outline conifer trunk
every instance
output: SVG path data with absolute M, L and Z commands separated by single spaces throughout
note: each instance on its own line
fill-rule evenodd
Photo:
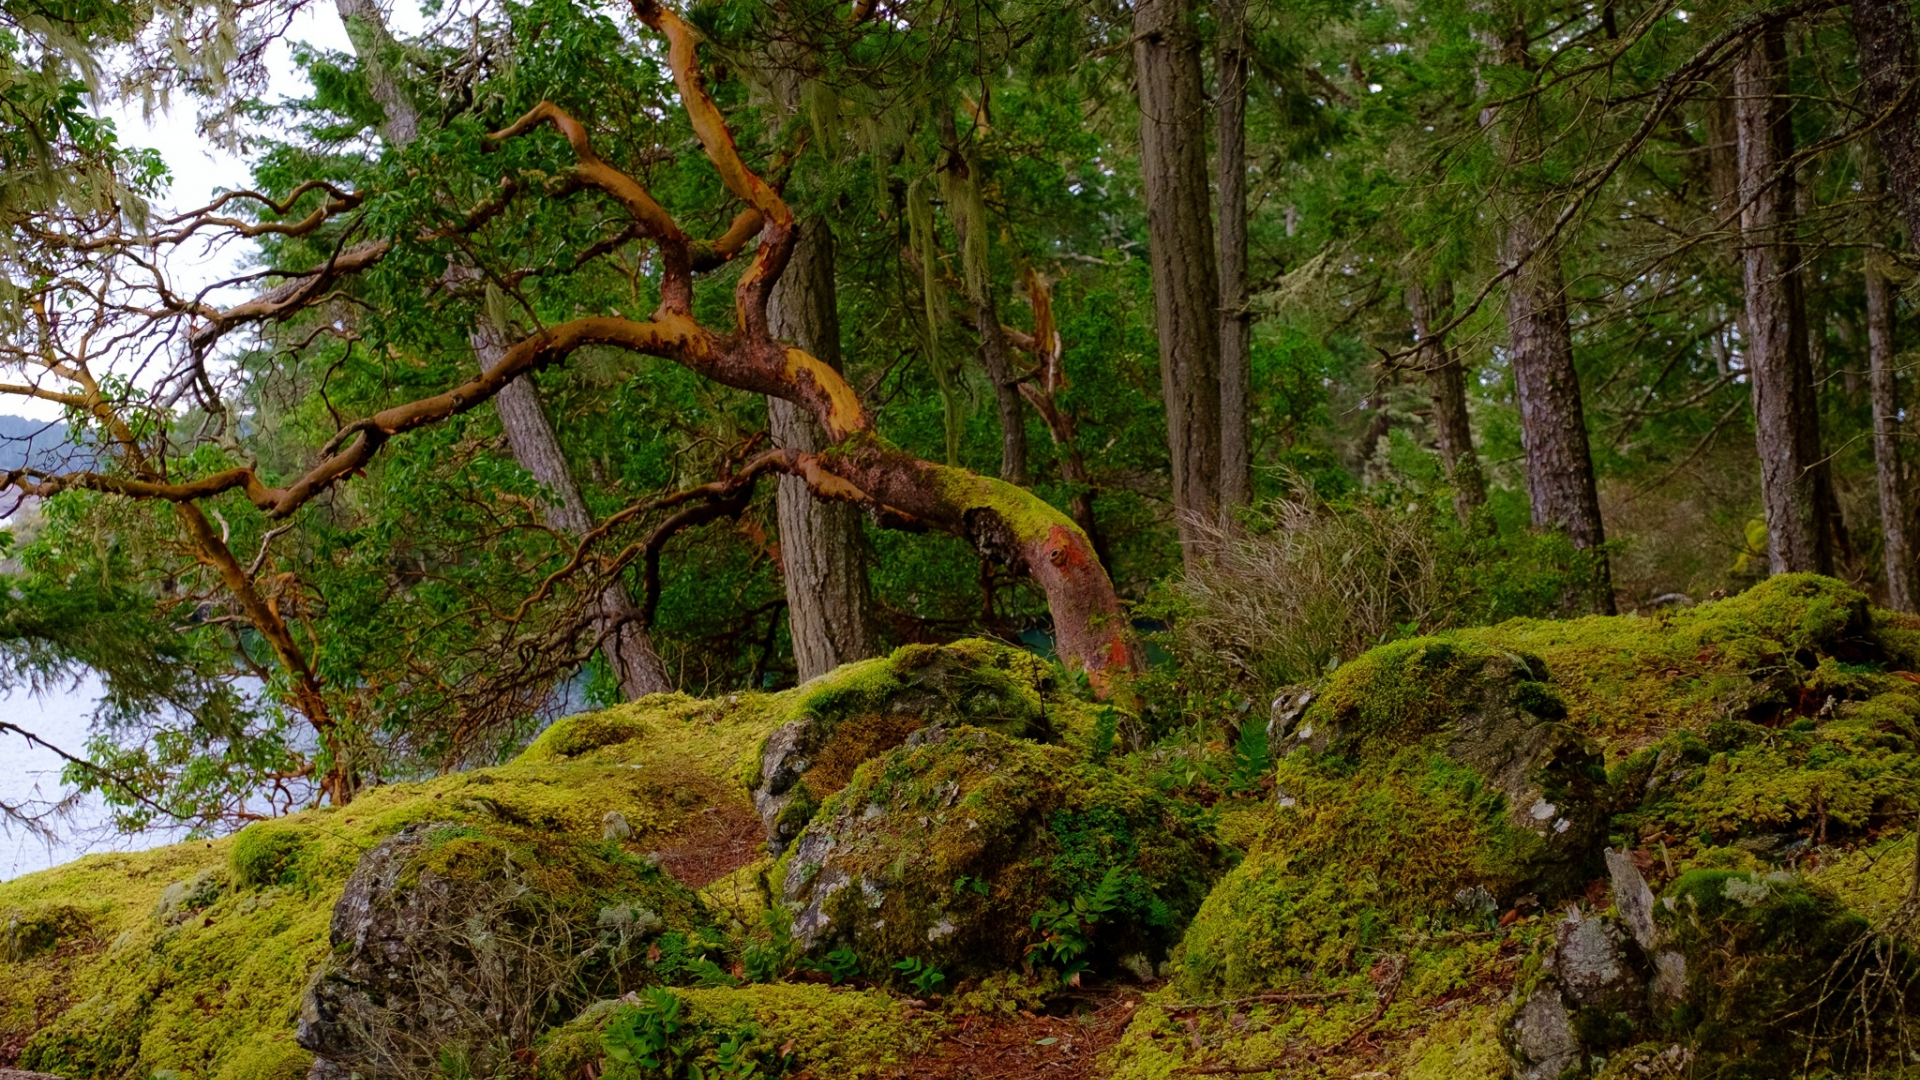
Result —
M 1455 511 L 1462 525 L 1470 524 L 1474 511 L 1487 502 L 1484 478 L 1473 443 L 1466 391 L 1466 376 L 1458 356 L 1444 336 L 1433 333 L 1433 327 L 1448 318 L 1453 304 L 1451 284 L 1444 281 L 1430 287 L 1415 281 L 1407 287 L 1407 299 L 1418 347 L 1418 363 L 1428 378 L 1433 409 L 1436 442 L 1454 494 Z
M 1578 550 L 1597 551 L 1605 541 L 1577 371 L 1574 364 L 1563 268 L 1558 251 L 1549 243 L 1550 217 L 1524 190 L 1507 193 L 1499 253 L 1504 266 L 1519 267 L 1509 280 L 1507 306 L 1509 341 L 1534 528 L 1563 531 Z M 1531 158 L 1541 139 L 1532 99 L 1506 107 L 1512 115 L 1483 114 L 1482 121 L 1507 169 Z M 1498 53 L 1488 58 L 1504 65 L 1532 68 L 1525 25 L 1512 21 L 1491 45 Z M 1603 553 L 1598 555 L 1585 606 L 1609 615 L 1615 610 L 1609 565 Z
M 1883 563 L 1887 585 L 1887 606 L 1895 611 L 1914 612 L 1920 597 L 1920 567 L 1916 566 L 1909 535 L 1911 521 L 1902 467 L 1893 336 L 1893 294 L 1886 276 L 1869 264 L 1865 276 L 1874 444 L 1883 537 Z
M 1908 229 L 1910 243 L 1920 248 L 1920 92 L 1916 92 L 1916 80 L 1920 78 L 1920 60 L 1917 56 L 1913 6 L 1906 0 L 1851 0 L 1850 9 L 1867 107 L 1876 115 L 1892 111 L 1892 118 L 1875 130 L 1876 143 L 1889 175 L 1890 185 Z
M 1214 11 L 1220 26 L 1217 60 L 1219 86 L 1216 101 L 1216 170 L 1218 178 L 1218 264 L 1220 303 L 1220 498 L 1224 517 L 1231 519 L 1234 509 L 1246 505 L 1251 497 L 1250 400 L 1251 389 L 1250 316 L 1244 309 L 1248 250 L 1247 206 L 1246 115 L 1249 70 L 1245 0 L 1219 0 Z
M 1193 31 L 1193 0 L 1137 0 L 1134 10 L 1135 81 L 1141 117 L 1140 165 L 1144 186 L 1161 374 L 1171 461 L 1173 498 L 1185 558 L 1189 567 L 1204 556 L 1204 542 L 1219 516 L 1221 497 L 1221 395 L 1219 329 L 1220 308 L 1206 157 L 1206 114 L 1199 44 Z
M 777 490 L 777 512 L 791 636 L 799 679 L 804 682 L 846 663 L 878 655 L 880 642 L 870 615 L 871 599 L 860 510 L 852 504 L 815 499 L 802 478 L 782 475 Z M 773 290 L 768 312 L 771 331 L 839 371 L 842 363 L 831 229 L 823 219 L 802 222 L 789 264 Z M 812 453 L 825 448 L 826 440 L 815 420 L 789 401 L 768 397 L 769 425 L 776 446 Z
M 1823 514 L 1831 501 L 1820 446 L 1817 406 L 1807 339 L 1798 250 L 1794 240 L 1794 177 L 1785 166 L 1792 154 L 1792 137 L 1784 101 L 1784 37 L 1778 29 L 1770 29 L 1744 53 L 1733 71 L 1741 201 L 1740 227 L 1745 295 L 1744 331 L 1750 368 L 1763 506 L 1768 529 L 1771 571 L 1833 573 L 1834 563 L 1831 529 Z

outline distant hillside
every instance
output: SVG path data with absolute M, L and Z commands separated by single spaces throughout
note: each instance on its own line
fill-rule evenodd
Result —
M 27 466 L 54 471 L 82 470 L 91 467 L 93 458 L 90 450 L 70 443 L 68 436 L 69 429 L 63 421 L 39 420 L 0 414 L 0 470 L 11 470 Z

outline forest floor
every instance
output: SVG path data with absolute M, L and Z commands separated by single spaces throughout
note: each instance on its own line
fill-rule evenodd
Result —
M 1104 1052 L 1118 1042 L 1145 994 L 1140 987 L 1102 987 L 1061 999 L 1060 1015 L 1021 1013 L 1011 1018 L 974 1017 L 959 1021 L 945 1038 L 894 1075 L 901 1080 L 1079 1080 L 1096 1076 L 1096 1065 Z

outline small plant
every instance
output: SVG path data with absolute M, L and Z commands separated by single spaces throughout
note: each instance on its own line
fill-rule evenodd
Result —
M 925 997 L 935 993 L 946 980 L 944 974 L 938 969 L 927 964 L 919 958 L 907 958 L 892 965 L 914 989 L 918 995 Z
M 609 1058 L 647 1073 L 676 1077 L 684 1075 L 690 1048 L 681 1034 L 688 1025 L 682 1016 L 683 1005 L 679 997 L 666 988 L 654 987 L 639 993 L 639 1002 L 635 1007 L 617 1012 L 601 1035 Z
M 1063 982 L 1078 987 L 1081 975 L 1089 965 L 1086 955 L 1090 949 L 1089 930 L 1120 904 L 1124 890 L 1124 874 L 1118 866 L 1108 867 L 1101 881 L 1091 893 L 1075 897 L 1071 903 L 1058 903 L 1047 906 L 1032 917 L 1032 928 L 1042 933 L 1042 939 L 1028 948 L 1029 956 L 1037 952 L 1058 968 Z
M 990 886 L 986 879 L 962 875 L 954 882 L 954 892 L 971 891 L 983 897 L 990 895 Z
M 1257 789 L 1273 769 L 1274 759 L 1271 750 L 1267 726 L 1256 718 L 1251 718 L 1241 726 L 1232 751 L 1231 763 L 1226 780 L 1228 790 L 1243 793 Z
M 807 966 L 828 976 L 830 983 L 836 986 L 859 974 L 859 962 L 857 954 L 850 947 L 842 946 L 833 950 L 820 960 L 809 962 Z

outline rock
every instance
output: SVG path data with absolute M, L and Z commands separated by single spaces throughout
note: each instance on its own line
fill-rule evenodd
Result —
M 1625 947 L 1628 937 L 1616 921 L 1573 908 L 1555 926 L 1555 945 L 1552 956 L 1552 969 L 1567 998 L 1578 1007 L 1617 1012 L 1635 1011 L 1644 989 Z
M 1287 737 L 1292 734 L 1314 699 L 1314 690 L 1310 687 L 1289 687 L 1278 695 L 1272 703 L 1268 728 L 1269 745 L 1277 750 L 1282 747 Z
M 1603 854 L 1612 884 L 1616 911 L 1636 942 L 1649 954 L 1655 953 L 1664 940 L 1664 935 L 1656 924 L 1653 914 L 1654 898 L 1651 890 L 1629 854 L 1608 848 Z
M 620 841 L 630 838 L 633 830 L 625 817 L 617 811 L 609 810 L 602 818 L 602 833 L 603 839 L 611 841 Z
M 189 878 L 169 884 L 163 891 L 153 910 L 154 918 L 165 923 L 178 923 L 197 911 L 204 910 L 218 900 L 226 886 L 224 875 L 217 869 L 209 867 Z
M 931 725 L 981 727 L 1016 736 L 1049 740 L 1059 732 L 1043 692 L 1049 688 L 1051 672 L 1039 657 L 980 639 L 943 646 L 907 646 L 887 657 L 844 666 L 801 688 L 792 719 L 773 732 L 762 746 L 759 770 L 751 785 L 754 804 L 766 827 L 769 852 L 777 856 L 806 825 L 822 800 L 847 784 L 859 763 L 902 744 L 914 732 Z
M 1274 748 L 1278 754 L 1335 752 L 1347 758 L 1378 759 L 1403 747 L 1422 745 L 1473 770 L 1505 798 L 1508 823 L 1536 838 L 1528 857 L 1543 876 L 1571 876 L 1588 857 L 1604 819 L 1604 758 L 1598 745 L 1562 722 L 1566 707 L 1548 681 L 1543 661 L 1471 641 L 1423 638 L 1381 647 L 1338 669 Z
M 1549 982 L 1533 990 L 1516 1012 L 1504 1035 L 1511 1055 L 1514 1080 L 1559 1080 L 1581 1062 L 1581 1048 L 1575 1035 L 1571 1015 L 1556 985 Z
M 377 844 L 361 858 L 333 911 L 329 935 L 332 954 L 310 983 L 301 1002 L 295 1041 L 317 1056 L 312 1080 L 358 1075 L 369 1078 L 404 1075 L 455 1051 L 482 1068 L 490 1060 L 529 1046 L 535 1033 L 597 996 L 612 996 L 644 976 L 643 943 L 668 925 L 687 929 L 706 920 L 698 899 L 656 869 L 595 844 L 576 843 L 531 830 L 487 829 L 437 822 L 410 825 Z M 594 929 L 583 942 L 580 927 Z
M 1064 748 L 1037 744 L 986 730 L 930 728 L 859 770 L 851 784 L 828 800 L 773 871 L 773 879 L 790 913 L 792 938 L 812 956 L 850 945 L 870 972 L 911 957 L 947 971 L 949 979 L 1031 963 L 1057 968 L 1075 959 L 1102 966 L 1138 952 L 1148 964 L 1172 945 L 1221 865 L 1221 854 L 1197 813 L 1105 768 L 1086 763 Z M 1096 926 L 1069 928 L 1063 921 L 1077 899 L 1098 910 Z M 1084 942 L 1084 952 L 1054 952 L 1047 943 Z M 1060 917 L 1036 930 L 1034 917 L 1047 911 Z

